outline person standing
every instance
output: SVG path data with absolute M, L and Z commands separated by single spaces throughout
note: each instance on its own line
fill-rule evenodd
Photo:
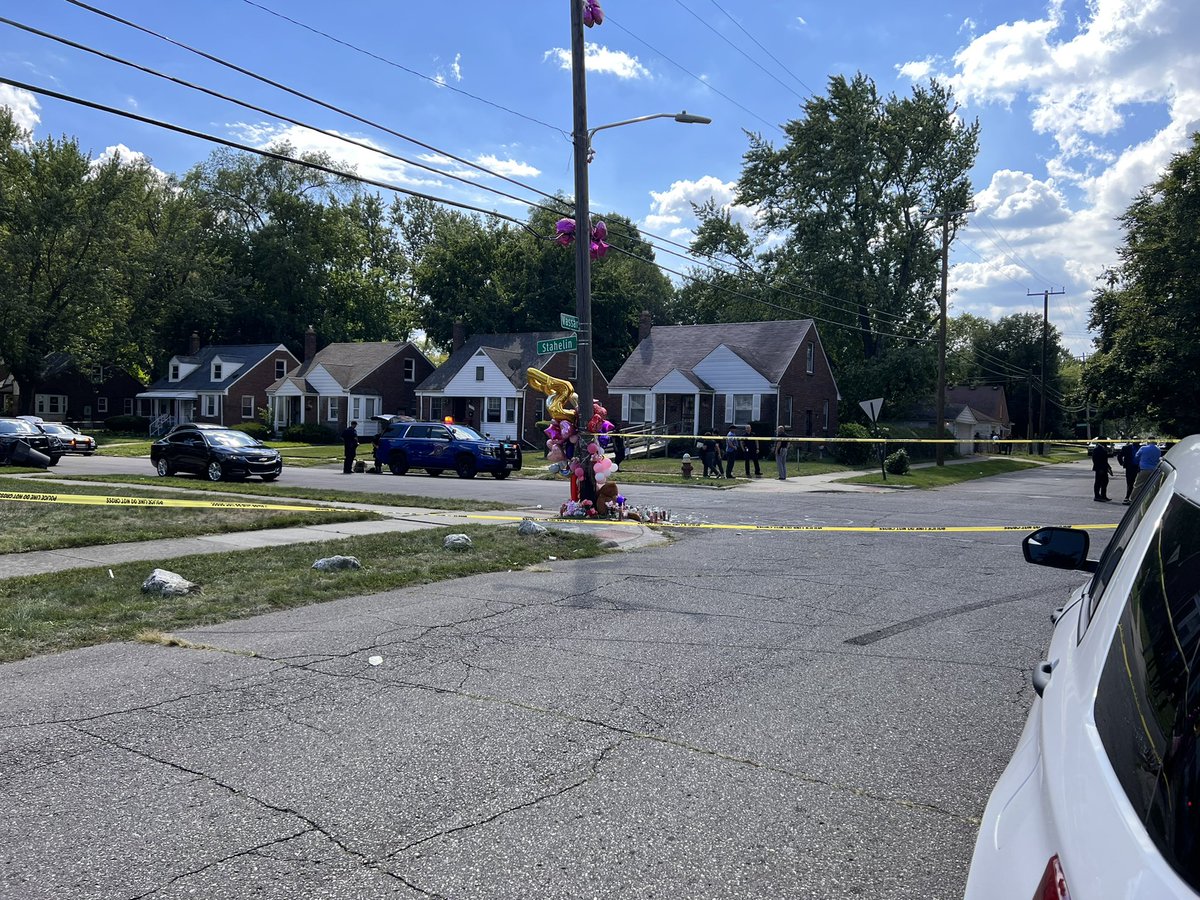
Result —
M 725 457 L 726 463 L 725 478 L 732 479 L 735 477 L 733 472 L 734 466 L 739 454 L 740 448 L 740 442 L 736 426 L 731 424 L 725 440 Z M 747 464 L 747 474 L 748 472 L 748 462 Z
M 1123 467 L 1126 483 L 1126 490 L 1123 502 L 1126 505 L 1130 504 L 1134 485 L 1138 471 L 1138 464 L 1136 454 L 1141 444 L 1137 440 L 1127 442 L 1117 453 L 1117 462 Z
M 785 426 L 781 425 L 777 427 L 776 438 L 773 449 L 778 472 L 778 479 L 787 481 L 787 463 L 788 443 L 786 439 L 786 431 Z
M 704 468 L 704 477 L 713 477 L 720 478 L 722 474 L 719 451 L 719 443 L 717 437 L 709 429 L 701 439 L 701 450 Z
M 744 428 L 744 433 L 741 443 L 741 451 L 743 456 L 746 478 L 751 478 L 750 465 L 753 461 L 755 478 L 762 478 L 759 460 L 759 442 L 753 440 L 752 428 L 748 423 Z
M 1090 452 L 1094 477 L 1094 502 L 1108 502 L 1111 500 L 1107 496 L 1107 488 L 1109 476 L 1113 474 L 1108 459 L 1108 450 L 1100 438 Z
M 1161 458 L 1161 452 L 1153 439 L 1148 439 L 1136 452 L 1136 459 L 1138 466 L 1138 472 L 1134 481 L 1133 493 L 1137 492 L 1150 477 L 1157 467 Z
M 355 461 L 359 441 L 357 430 L 357 421 L 351 421 L 350 425 L 342 432 L 341 436 L 343 441 L 344 453 L 343 474 L 351 474 L 353 470 L 353 465 Z

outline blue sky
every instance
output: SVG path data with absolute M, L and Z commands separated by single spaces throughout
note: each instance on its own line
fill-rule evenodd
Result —
M 1121 238 L 1115 219 L 1200 126 L 1200 4 L 1193 0 L 1054 0 L 1050 2 L 844 3 L 780 0 L 602 0 L 606 22 L 588 31 L 590 125 L 685 109 L 714 119 L 708 127 L 655 120 L 598 134 L 590 177 L 593 209 L 620 211 L 654 234 L 686 243 L 693 202 L 731 204 L 750 130 L 776 141 L 812 90 L 823 94 L 830 75 L 864 72 L 885 92 L 906 93 L 914 82 L 934 76 L 953 84 L 964 116 L 981 120 L 981 153 L 973 177 L 976 211 L 952 249 L 951 310 L 990 317 L 1041 309 L 1041 298 L 1026 295 L 1047 288 L 1067 291 L 1051 299 L 1051 317 L 1076 355 L 1090 349 L 1085 323 L 1096 278 L 1115 258 Z M 408 0 L 90 0 L 98 7 L 546 192 L 572 192 L 568 2 L 431 3 Z M 302 101 L 62 0 L 7 0 L 2 15 L 370 144 L 468 176 L 468 186 L 203 95 L 6 26 L 0 26 L 0 75 L 259 146 L 284 138 L 305 149 L 322 149 L 355 165 L 361 174 L 524 218 L 527 207 L 486 191 L 489 186 L 534 196 L 392 136 Z M 71 134 L 96 157 L 116 149 L 144 154 L 161 170 L 183 173 L 213 149 L 201 141 L 0 85 L 0 98 L 36 136 Z M 325 32 L 387 61 L 336 43 L 301 26 Z M 676 269 L 687 264 L 660 253 L 660 262 Z M 749 223 L 754 210 L 734 210 Z

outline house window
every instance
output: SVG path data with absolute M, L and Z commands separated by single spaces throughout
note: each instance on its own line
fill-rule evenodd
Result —
M 287 372 L 287 361 L 284 359 L 275 359 L 275 375 L 276 379 L 284 377 Z
M 222 379 L 223 371 L 223 367 L 221 363 L 213 363 L 212 368 L 212 381 L 219 381 Z
M 361 418 L 361 397 L 352 397 L 350 401 L 350 419 L 353 421 L 359 421 Z
M 805 429 L 804 434 L 809 437 L 813 436 L 813 411 L 809 409 L 810 410 L 805 410 Z
M 254 397 L 251 395 L 243 395 L 241 398 L 241 417 L 244 419 L 252 419 L 254 416 Z
M 510 424 L 514 424 L 516 420 L 516 397 L 507 397 L 505 400 L 505 409 L 504 422 Z
M 327 401 L 327 420 L 332 421 L 336 421 L 339 417 L 339 406 L 340 408 L 339 398 L 335 397 L 330 397 Z
M 415 359 L 408 358 L 404 360 L 404 380 L 407 382 L 414 382 L 416 373 Z
M 102 397 L 97 397 L 97 413 L 108 413 L 108 397 Z
M 169 380 L 173 382 L 180 380 L 180 367 L 178 363 L 170 365 L 170 373 Z
M 814 373 L 815 353 L 814 343 L 810 342 L 807 344 L 806 355 L 806 373 L 810 375 Z
M 378 410 L 379 398 L 375 397 L 367 397 L 365 400 L 365 418 L 369 420 L 373 418 L 377 414 Z
M 501 397 L 487 397 L 486 402 L 485 423 L 501 423 Z
M 735 394 L 733 397 L 733 423 L 739 425 L 749 424 L 752 420 L 753 416 L 754 398 L 754 394 Z
M 202 416 L 209 418 L 215 418 L 217 415 L 218 399 L 218 395 L 212 394 L 201 395 L 202 401 Z
M 57 415 L 65 413 L 67 404 L 67 398 L 62 395 L 53 395 L 37 394 L 35 401 L 36 411 L 38 415 Z
M 430 417 L 431 420 L 438 421 L 443 418 L 443 398 L 440 396 L 430 397 L 429 403 Z
M 128 398 L 123 400 L 123 413 L 130 416 L 133 412 L 133 398 Z
M 781 418 L 780 424 L 786 424 L 789 428 L 793 426 L 793 397 L 789 394 L 786 399 L 784 414 Z
M 477 366 L 475 369 L 475 380 L 478 382 L 483 382 L 485 377 L 484 373 L 485 371 L 484 366 Z
M 823 429 L 826 434 L 828 434 L 829 428 L 829 413 L 830 405 L 829 400 L 823 400 Z
M 629 413 L 627 417 L 630 422 L 642 423 L 646 421 L 646 394 L 629 394 Z
M 539 395 L 535 401 L 535 421 L 548 421 L 546 410 L 546 397 Z
M 575 381 L 578 377 L 578 354 L 573 352 L 568 355 L 568 380 Z

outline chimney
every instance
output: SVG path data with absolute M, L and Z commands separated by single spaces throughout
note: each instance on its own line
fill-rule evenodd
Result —
M 316 333 L 314 327 L 310 324 L 307 328 L 304 334 L 304 338 L 303 363 L 308 364 L 316 354 Z
M 648 339 L 650 336 L 652 325 L 652 318 L 649 310 L 643 310 L 640 314 L 639 320 L 638 341 L 640 343 Z
M 189 345 L 189 356 L 198 356 L 200 352 L 200 338 L 197 331 L 193 331 L 190 338 Z
M 453 326 L 451 352 L 453 353 L 462 347 L 465 343 L 466 337 L 465 324 L 461 319 L 454 321 Z

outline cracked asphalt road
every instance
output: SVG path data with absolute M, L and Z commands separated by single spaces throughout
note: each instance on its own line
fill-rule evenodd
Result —
M 963 535 L 689 531 L 667 547 L 334 602 L 181 633 L 209 650 L 118 643 L 0 666 L 0 898 L 681 898 L 950 898 L 960 896 L 982 806 L 1015 743 L 1032 697 L 1028 675 L 1050 636 L 1049 613 L 1082 577 L 1023 564 L 1018 533 Z M 1080 467 L 1053 467 L 927 493 L 863 495 L 676 492 L 687 516 L 723 521 L 883 524 L 985 524 L 1114 521 L 1122 510 L 1090 508 L 1090 475 Z

